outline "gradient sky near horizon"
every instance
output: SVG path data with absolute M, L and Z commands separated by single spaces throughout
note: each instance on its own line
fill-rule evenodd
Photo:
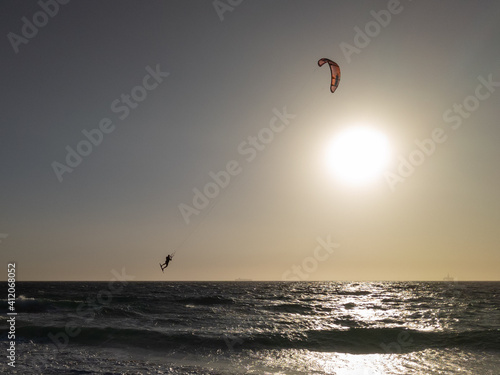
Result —
M 72 1 L 66 4 L 15 51 L 7 34 L 22 35 L 23 17 L 30 21 L 42 9 L 36 1 L 8 1 L 0 3 L 2 116 L 0 126 L 1 181 L 0 212 L 0 258 L 5 270 L 0 279 L 5 280 L 8 261 L 16 261 L 18 280 L 112 280 L 112 270 L 124 270 L 136 280 L 279 280 L 294 266 L 308 266 L 305 280 L 440 280 L 449 273 L 458 280 L 500 280 L 500 146 L 500 86 L 477 89 L 483 80 L 500 81 L 500 3 L 493 1 L 401 1 L 391 19 L 377 32 L 373 13 L 388 9 L 388 1 L 242 1 L 219 16 L 212 1 Z M 392 190 L 385 173 L 370 183 L 353 187 L 334 177 L 324 161 L 325 148 L 344 130 L 359 124 L 367 125 L 387 136 L 392 154 L 385 172 L 395 173 L 417 148 L 415 141 L 429 138 L 437 127 L 443 129 L 446 140 Z M 241 172 L 186 225 L 178 205 L 193 205 L 193 189 L 202 189 L 231 161 L 237 162 Z M 65 163 L 68 145 L 73 149 L 107 117 L 115 127 L 70 173 L 64 173 L 60 182 L 52 167 L 53 162 Z M 293 118 L 251 161 L 237 149 L 269 124 L 276 112 L 285 110 Z M 148 67 L 170 73 L 121 119 L 112 103 L 142 84 Z M 343 76 L 337 92 L 330 94 L 328 67 L 317 67 L 317 59 L 327 57 L 339 63 Z M 318 237 L 340 244 L 324 259 L 311 264 Z M 164 274 L 158 265 L 173 250 L 177 254 Z M 373 36 L 363 42 L 355 38 L 368 24 Z M 455 104 L 465 105 L 464 115 L 453 113 Z M 352 54 L 344 53 L 347 44 L 358 49 Z

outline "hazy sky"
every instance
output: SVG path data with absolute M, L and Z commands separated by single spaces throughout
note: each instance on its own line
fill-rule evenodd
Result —
M 0 259 L 6 270 L 8 261 L 16 261 L 18 280 L 111 280 L 112 270 L 125 271 L 137 280 L 230 280 L 241 277 L 257 280 L 440 280 L 448 273 L 460 280 L 500 280 L 500 223 L 500 129 L 500 4 L 495 1 L 228 1 L 73 1 L 66 3 L 3 0 L 1 4 L 1 132 Z M 390 142 L 391 160 L 384 173 L 370 183 L 352 187 L 334 176 L 324 160 L 325 150 L 341 131 L 357 124 L 364 124 L 384 134 Z M 342 80 L 336 93 L 330 94 L 328 67 L 317 67 L 317 59 L 327 57 L 341 66 Z M 176 256 L 163 275 L 157 264 L 172 250 Z M 427 155 L 415 143 L 433 136 L 442 143 L 427 141 Z M 215 185 L 213 174 L 229 169 L 232 174 L 219 174 L 221 188 Z M 195 198 L 195 189 L 208 191 L 212 198 Z M 339 245 L 319 249 L 318 239 Z

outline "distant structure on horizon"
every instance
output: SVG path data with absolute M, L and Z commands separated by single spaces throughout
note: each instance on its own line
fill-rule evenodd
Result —
M 453 281 L 455 280 L 453 276 L 452 278 L 449 274 L 449 272 L 447 276 L 442 279 L 445 281 Z
M 254 281 L 252 279 L 238 278 L 236 279 L 234 280 L 236 281 Z

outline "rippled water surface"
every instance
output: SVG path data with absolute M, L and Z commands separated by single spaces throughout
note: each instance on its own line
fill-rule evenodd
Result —
M 135 282 L 124 284 L 59 282 L 55 283 L 19 283 L 18 289 L 16 333 L 17 363 L 14 373 L 75 374 L 162 374 L 426 374 L 500 374 L 500 283 L 472 282 L 194 282 Z M 1 316 L 2 352 L 7 348 L 6 300 L 1 300 Z M 13 372 L 4 359 L 0 365 L 1 370 Z

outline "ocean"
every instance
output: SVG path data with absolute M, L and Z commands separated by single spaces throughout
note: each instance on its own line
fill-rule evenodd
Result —
M 407 374 L 420 375 L 441 374 L 500 375 L 500 282 L 239 282 L 18 282 L 16 286 L 15 367 L 8 366 L 9 331 L 7 298 L 0 299 L 0 373 L 5 374 L 221 374 L 333 374 L 342 375 Z

